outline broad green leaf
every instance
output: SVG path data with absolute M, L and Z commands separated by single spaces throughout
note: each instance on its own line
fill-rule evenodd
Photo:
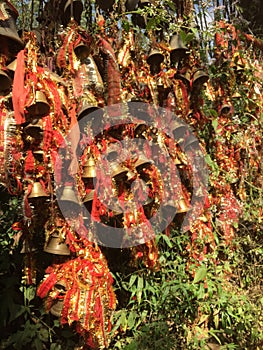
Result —
M 204 266 L 200 266 L 202 267 L 198 267 L 200 268 L 196 271 L 193 283 L 197 283 L 203 280 L 205 277 L 207 273 L 207 268 Z

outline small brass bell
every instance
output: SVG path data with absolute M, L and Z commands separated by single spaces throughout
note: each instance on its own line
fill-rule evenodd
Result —
M 79 107 L 77 113 L 78 120 L 82 119 L 82 118 L 86 117 L 93 112 L 100 109 L 99 108 L 97 102 L 95 101 L 91 103 L 89 103 L 89 102 L 85 100 L 80 102 Z M 97 117 L 97 114 L 96 115 Z
M 190 210 L 189 209 L 189 208 L 184 198 L 181 198 L 178 202 L 177 209 L 176 213 L 184 213 Z
M 88 193 L 87 193 L 83 200 L 84 205 L 87 210 L 91 213 L 92 209 L 92 202 L 94 198 L 94 196 L 95 190 L 92 190 Z
M 200 86 L 204 84 L 208 81 L 209 77 L 207 73 L 206 73 L 202 70 L 197 70 L 193 75 L 193 88 Z
M 191 135 L 185 139 L 184 146 L 184 151 L 186 151 L 190 149 L 197 149 L 199 146 L 199 140 L 195 137 L 192 135 Z
M 82 61 L 87 58 L 90 54 L 90 47 L 86 44 L 82 42 L 80 42 L 75 48 L 74 46 L 74 51 L 77 57 L 80 61 Z
M 9 2 L 0 0 L 0 11 L 2 15 L 0 21 L 0 53 L 2 53 L 9 57 L 12 56 L 14 57 L 24 46 L 24 44 L 20 38 L 17 32 L 15 23 L 18 16 L 18 13 L 14 6 Z
M 14 59 L 12 62 L 7 65 L 7 69 L 12 71 L 15 72 L 17 65 L 17 59 Z
M 95 161 L 93 157 L 89 157 L 83 166 L 83 171 L 81 177 L 84 178 L 95 178 L 96 176 L 96 165 Z
M 138 172 L 142 170 L 143 168 L 147 167 L 152 164 L 152 161 L 146 158 L 145 155 L 141 154 L 135 163 L 135 167 Z
M 38 139 L 42 139 L 43 135 L 43 130 L 42 121 L 40 120 L 34 120 L 24 128 L 24 132 L 27 136 L 28 135 L 37 140 Z
M 66 286 L 64 282 L 60 281 L 56 283 L 54 287 L 54 291 L 57 293 L 59 293 L 59 298 L 56 299 L 54 303 L 50 309 L 50 313 L 55 316 L 58 317 L 60 317 L 63 309 L 64 303 L 64 299 L 66 292 Z
M 96 0 L 97 5 L 103 10 L 105 11 L 110 10 L 115 2 L 115 0 Z
M 171 128 L 174 138 L 176 142 L 179 142 L 179 140 L 183 139 L 186 133 L 187 129 L 186 125 L 185 125 L 178 120 L 174 120 L 172 123 Z
M 60 239 L 59 235 L 57 234 L 52 234 L 48 242 L 44 248 L 44 252 L 57 255 L 70 255 L 70 251 L 66 243 Z
M 80 203 L 80 202 L 74 190 L 73 191 L 73 187 L 69 185 L 70 186 L 65 186 L 62 191 L 61 195 L 59 197 L 59 201 L 62 202 L 70 202 L 79 205 Z
M 36 248 L 32 246 L 32 245 L 26 238 L 24 241 L 23 239 L 22 248 L 20 252 L 22 254 L 26 254 L 31 253 L 36 251 Z
M 151 50 L 149 54 L 147 60 L 148 65 L 149 63 L 150 69 L 152 74 L 156 74 L 160 72 L 161 68 L 160 66 L 163 61 L 164 61 L 164 57 L 162 53 L 157 49 L 151 49 Z
M 59 317 L 61 317 L 62 309 L 63 311 L 64 301 L 61 299 L 57 299 L 53 305 L 50 309 L 50 313 L 54 316 Z
M 125 177 L 128 172 L 128 168 L 126 168 L 121 165 L 116 161 L 112 161 L 114 162 L 110 162 L 109 165 L 111 177 L 118 181 L 119 180 L 125 179 Z
M 44 116 L 48 114 L 50 110 L 50 107 L 47 101 L 45 94 L 41 91 L 37 90 L 35 96 L 35 100 L 31 106 L 28 106 L 27 109 L 29 117 L 40 117 Z
M 129 169 L 128 168 L 128 172 L 126 174 L 126 181 L 129 181 L 127 182 L 134 180 L 136 177 L 136 173 L 135 173 Z
M 187 56 L 187 48 L 183 43 L 181 35 L 177 34 L 175 34 L 171 37 L 170 42 L 170 50 L 171 48 L 170 56 L 170 60 L 173 64 L 174 63 L 179 59 L 183 58 Z
M 232 96 L 232 98 L 237 98 L 238 99 L 242 97 L 240 93 L 236 91 Z
M 228 115 L 230 113 L 231 109 L 231 105 L 226 103 L 225 105 L 224 103 L 220 109 L 220 114 L 223 115 Z
M 148 122 L 152 120 L 152 118 L 148 111 L 147 104 L 140 99 L 132 99 L 132 100 L 127 102 L 129 114 L 138 119 L 144 121 Z
M 83 11 L 83 4 L 81 0 L 67 0 L 64 7 L 64 13 L 62 17 L 62 21 L 64 25 L 67 25 L 71 19 L 72 17 L 79 25 L 81 20 L 81 15 Z
M 186 73 L 182 74 L 177 73 L 174 75 L 174 79 L 181 80 L 188 88 L 190 87 L 191 77 L 190 73 L 187 71 Z
M 43 197 L 49 197 L 49 195 L 45 192 L 41 183 L 37 181 L 35 181 L 32 188 L 31 192 L 28 197 L 29 199 Z
M 11 79 L 8 75 L 7 73 L 2 70 L 0 70 L 0 96 L 5 96 L 10 92 L 12 84 L 12 80 Z

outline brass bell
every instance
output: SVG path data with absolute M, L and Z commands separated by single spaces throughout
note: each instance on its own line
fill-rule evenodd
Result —
M 120 165 L 117 161 L 112 161 L 114 162 L 110 162 L 109 166 L 111 175 L 111 177 L 118 181 L 124 179 L 124 178 L 128 172 L 128 168 L 126 168 Z
M 59 295 L 50 309 L 50 313 L 55 316 L 58 317 L 60 317 L 63 309 L 64 303 L 64 299 L 66 292 L 66 286 L 64 282 L 62 281 L 58 281 L 54 286 L 54 291 L 57 293 L 55 294 L 59 293 Z
M 35 181 L 33 185 L 32 189 L 28 197 L 29 199 L 43 197 L 49 197 L 49 195 L 44 191 L 43 187 L 40 182 L 36 181 Z
M 174 79 L 176 79 L 180 80 L 188 87 L 190 87 L 191 77 L 190 73 L 187 70 L 187 72 L 183 74 L 177 73 L 174 75 Z
M 171 37 L 170 42 L 170 50 L 171 48 L 170 57 L 170 61 L 173 63 L 177 61 L 179 59 L 183 58 L 187 56 L 187 48 L 183 43 L 181 35 L 177 34 L 175 34 Z
M 236 91 L 232 96 L 232 98 L 237 98 L 238 99 L 242 97 L 240 93 Z
M 41 117 L 46 115 L 49 113 L 50 109 L 49 103 L 47 101 L 45 94 L 41 91 L 37 90 L 39 91 L 36 91 L 35 98 L 34 102 L 29 106 L 28 105 L 27 110 L 29 117 Z
M 44 252 L 57 255 L 70 255 L 70 251 L 67 245 L 64 241 L 62 241 L 58 234 L 52 234 L 48 242 L 44 248 Z
M 15 23 L 18 16 L 18 13 L 14 6 L 9 2 L 1 0 L 0 3 L 0 11 L 1 15 L 0 24 L 0 54 L 4 54 L 8 57 L 10 56 L 14 56 L 24 47 L 24 43 L 20 38 L 17 32 Z
M 57 299 L 50 309 L 50 312 L 53 316 L 60 317 L 63 309 L 64 303 L 65 302 L 61 299 Z
M 193 88 L 199 86 L 203 85 L 204 84 L 208 81 L 209 77 L 207 73 L 206 73 L 202 70 L 197 70 L 193 75 Z
M 176 213 L 184 213 L 188 211 L 189 211 L 189 207 L 186 202 L 184 198 L 181 198 L 178 202 L 177 209 Z
M 172 132 L 175 140 L 177 142 L 179 142 L 179 140 L 183 139 L 186 133 L 187 129 L 186 125 L 177 120 L 173 120 L 171 127 Z
M 95 190 L 91 190 L 91 191 L 88 192 L 90 193 L 87 193 L 83 200 L 83 203 L 87 203 L 93 200 L 94 196 L 94 194 Z
M 36 251 L 36 248 L 32 246 L 31 242 L 29 242 L 26 238 L 24 241 L 23 239 L 22 247 L 20 253 L 21 254 L 26 254 L 31 253 Z
M 152 161 L 146 158 L 144 154 L 140 154 L 139 158 L 137 160 L 134 165 L 137 171 L 139 171 L 146 167 L 147 167 L 152 164 Z
M 36 119 L 26 126 L 24 129 L 25 134 L 30 136 L 35 139 L 42 139 L 43 134 L 43 130 L 42 121 Z
M 152 118 L 148 111 L 147 104 L 140 99 L 136 99 L 136 98 L 127 102 L 129 114 L 138 119 L 141 120 L 148 122 L 152 120 Z
M 78 59 L 81 61 L 87 58 L 90 54 L 90 47 L 86 44 L 82 42 L 81 42 L 76 46 L 74 47 L 74 51 Z
M 199 145 L 199 140 L 195 137 L 192 135 L 188 135 L 190 136 L 186 138 L 184 144 L 184 151 L 186 151 L 190 149 L 197 149 Z
M 95 161 L 93 157 L 89 157 L 83 166 L 83 171 L 81 177 L 84 178 L 95 178 L 96 176 L 96 170 Z
M 64 25 L 67 25 L 70 21 L 72 17 L 79 25 L 81 20 L 81 15 L 83 11 L 83 4 L 81 0 L 67 0 L 64 6 L 64 12 L 62 17 L 62 21 Z
M 97 5 L 103 10 L 105 11 L 110 10 L 113 5 L 115 2 L 115 0 L 96 0 Z
M 135 173 L 129 169 L 128 168 L 128 172 L 126 174 L 126 181 L 129 181 L 127 182 L 134 180 L 136 177 L 136 173 Z
M 10 92 L 12 84 L 12 80 L 11 79 L 8 75 L 7 73 L 2 70 L 0 70 L 0 96 L 5 96 Z
M 87 210 L 91 213 L 92 209 L 92 205 L 94 197 L 95 190 L 91 190 L 91 191 L 88 192 L 90 193 L 87 193 L 83 200 L 84 205 Z
M 70 202 L 79 205 L 80 203 L 80 202 L 74 190 L 73 191 L 73 187 L 69 185 L 64 187 L 61 194 L 58 199 L 59 199 L 60 202 Z
M 79 107 L 77 113 L 78 120 L 82 119 L 82 118 L 86 117 L 93 112 L 100 109 L 99 108 L 98 105 L 96 101 L 92 102 L 91 103 L 85 100 L 82 100 L 79 105 Z
M 17 65 L 17 59 L 14 59 L 12 62 L 7 65 L 7 69 L 12 71 L 15 72 Z
M 152 74 L 156 74 L 160 72 L 161 68 L 160 66 L 163 61 L 164 61 L 164 57 L 162 53 L 157 49 L 151 49 L 151 50 L 149 54 L 147 60 L 148 65 L 149 63 L 150 69 Z
M 231 109 L 231 105 L 227 103 L 225 104 L 223 104 L 220 109 L 220 115 L 228 115 L 230 113 Z

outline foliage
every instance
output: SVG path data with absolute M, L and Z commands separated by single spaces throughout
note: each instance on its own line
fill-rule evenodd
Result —
M 210 252 L 202 262 L 198 263 L 192 259 L 187 250 L 191 237 L 175 228 L 169 237 L 161 233 L 157 238 L 159 251 L 159 268 L 150 272 L 140 260 L 137 267 L 124 263 L 124 252 L 119 252 L 121 264 L 114 264 L 115 252 L 108 251 L 109 263 L 113 265 L 115 288 L 119 301 L 119 307 L 114 316 L 112 333 L 113 337 L 110 349 L 140 350 L 161 349 L 208 349 L 212 345 L 221 345 L 220 349 L 241 349 L 256 350 L 262 348 L 263 342 L 262 289 L 263 269 L 262 212 L 262 186 L 253 182 L 256 176 L 255 169 L 250 163 L 249 151 L 245 148 L 247 171 L 244 182 L 243 212 L 239 223 L 235 225 L 236 235 L 231 245 L 227 245 L 220 235 L 220 231 L 214 218 L 214 237 L 217 244 L 216 250 Z M 11 226 L 21 216 L 21 205 L 19 201 L 2 190 L 1 197 L 2 202 L 0 228 L 0 267 L 1 285 L 0 304 L 1 348 L 8 350 L 15 349 L 73 349 L 79 342 L 78 336 L 68 327 L 61 328 L 58 319 L 45 313 L 41 301 L 35 296 L 36 286 L 28 286 L 22 278 L 23 255 L 19 253 L 22 247 L 15 245 L 16 233 Z M 218 111 L 212 101 L 202 95 L 205 100 L 203 107 L 204 114 L 211 119 L 198 131 L 198 136 L 205 141 L 206 160 L 210 170 L 210 186 L 222 175 L 232 187 L 237 186 L 230 173 L 218 165 L 212 140 L 223 138 L 218 132 Z M 234 102 L 235 113 L 229 123 L 236 128 L 236 133 L 226 135 L 231 144 L 240 145 L 244 138 L 244 133 L 253 125 L 258 134 L 256 136 L 262 138 L 262 121 L 255 118 L 254 113 L 257 108 L 254 100 L 247 97 L 247 85 L 236 81 L 234 87 L 238 86 L 241 98 Z M 209 70 L 211 82 L 224 81 L 228 84 L 233 68 L 219 69 L 213 63 L 213 44 L 212 39 L 217 27 L 205 23 L 202 18 L 207 17 L 210 2 L 206 2 L 198 13 L 203 27 L 200 35 L 201 45 L 201 59 L 210 63 Z M 136 12 L 141 15 L 145 14 L 151 18 L 145 30 L 150 32 L 162 28 L 173 31 L 180 29 L 185 41 L 191 42 L 198 34 L 194 27 L 190 30 L 174 24 L 169 16 L 164 16 L 164 8 L 147 8 Z M 253 69 L 250 67 L 245 70 L 246 83 L 254 80 Z M 39 277 L 44 274 L 45 265 L 40 265 Z M 212 206 L 211 210 L 215 219 L 217 208 Z M 168 1 L 171 11 L 173 3 Z M 39 261 L 44 256 L 40 254 Z M 198 0 L 196 5 L 201 6 Z

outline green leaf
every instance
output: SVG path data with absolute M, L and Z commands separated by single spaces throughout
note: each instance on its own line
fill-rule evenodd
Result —
M 172 249 L 173 245 L 170 239 L 167 235 L 163 235 L 163 238 L 166 243 L 170 249 L 171 247 Z
M 130 311 L 127 322 L 129 329 L 132 329 L 134 327 L 137 314 L 135 311 Z
M 129 284 L 129 288 L 131 288 L 137 278 L 137 276 L 136 275 L 132 275 L 130 278 Z
M 193 283 L 197 283 L 203 280 L 205 277 L 207 273 L 207 268 L 203 266 L 202 266 L 196 271 Z

